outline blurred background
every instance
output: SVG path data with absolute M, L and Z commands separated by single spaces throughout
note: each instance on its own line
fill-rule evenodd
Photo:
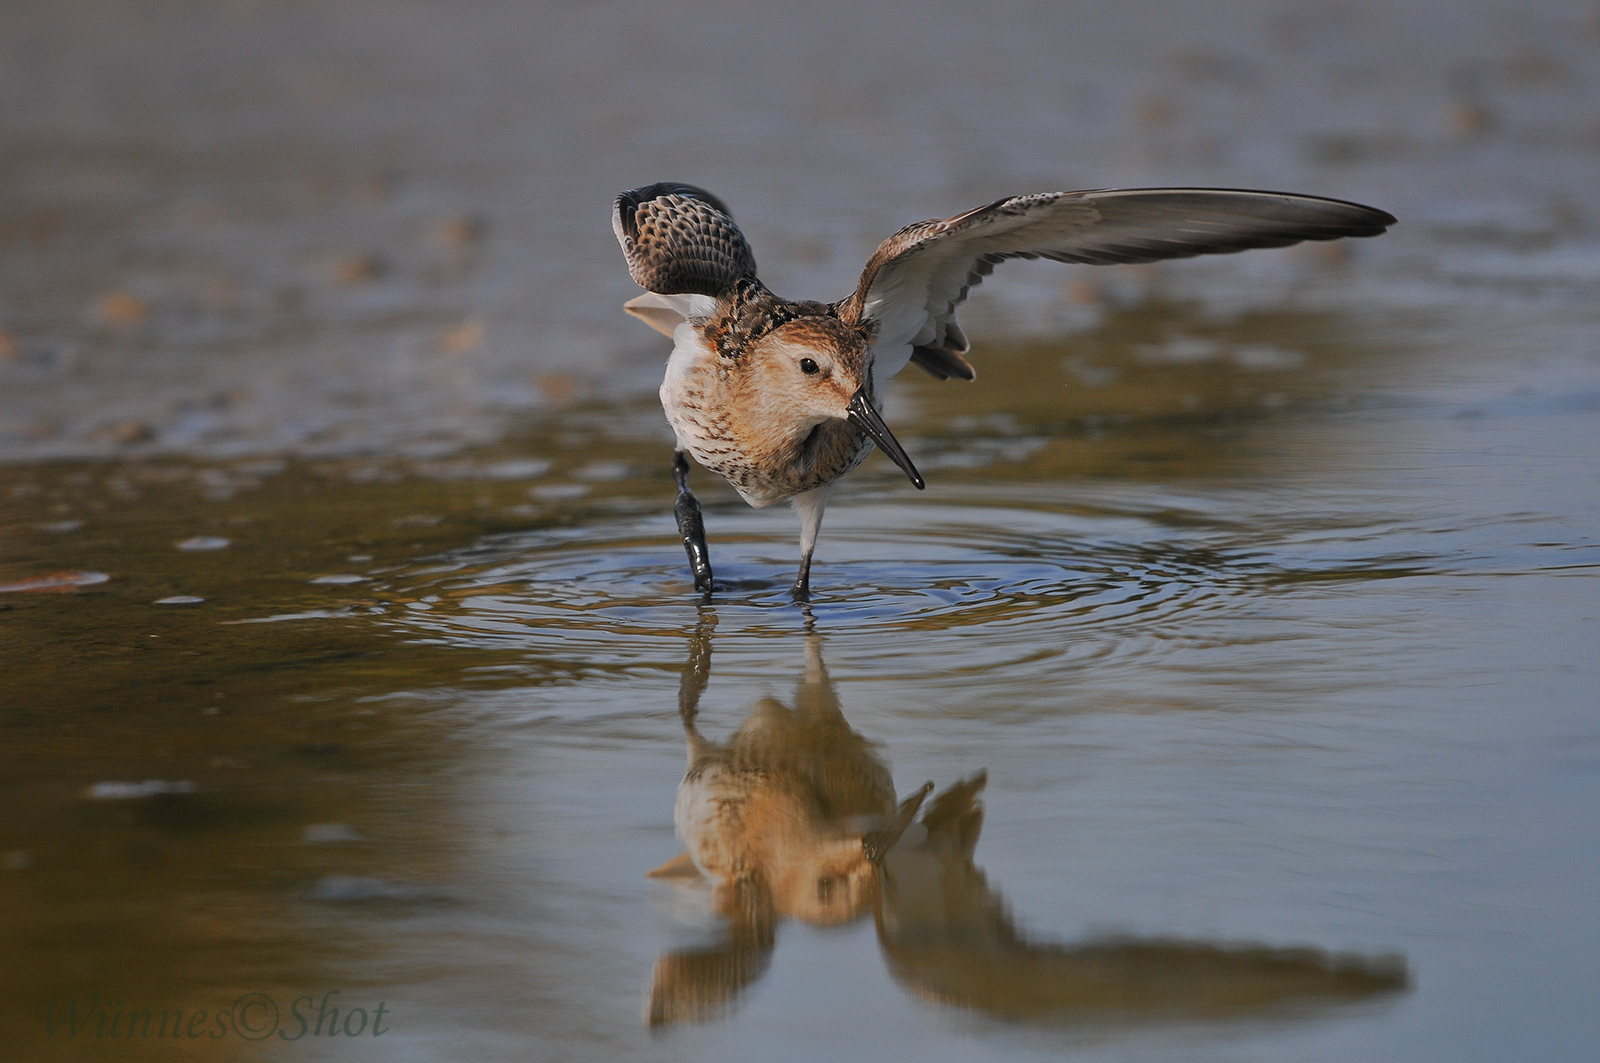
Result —
M 841 298 L 878 242 L 906 222 L 949 215 L 1003 195 L 1046 189 L 1188 184 L 1289 189 L 1373 203 L 1403 218 L 1394 236 L 1357 247 L 1365 283 L 1346 309 L 1426 309 L 1481 301 L 1485 285 L 1595 280 L 1596 68 L 1600 17 L 1590 4 L 1457 2 L 993 5 L 622 5 L 575 3 L 65 3 L 9 4 L 0 56 L 0 193 L 5 205 L 0 253 L 0 454 L 15 459 L 119 453 L 337 452 L 376 447 L 440 449 L 499 438 L 514 418 L 577 398 L 653 391 L 661 344 L 617 310 L 633 292 L 608 229 L 613 194 L 658 179 L 700 182 L 727 200 L 750 235 L 769 285 L 793 298 Z M 1064 269 L 1014 269 L 979 293 L 969 318 L 985 336 L 1057 334 L 1087 294 Z M 1203 263 L 1171 273 L 1185 287 L 1222 270 L 1230 300 L 1273 300 L 1306 260 L 1284 255 Z
M 0 1054 L 30 1059 L 776 1059 L 1455 1060 L 1584 1058 L 1596 1040 L 1600 811 L 1596 576 L 1600 559 L 1600 8 L 1588 2 L 1297 0 L 942 4 L 55 0 L 0 7 L 0 956 Z M 1130 268 L 1004 265 L 961 312 L 979 379 L 968 386 L 907 373 L 890 387 L 886 416 L 930 482 L 921 495 L 873 456 L 833 496 L 806 612 L 789 603 L 796 525 L 786 508 L 757 514 L 708 474 L 695 474 L 722 589 L 698 603 L 671 520 L 670 435 L 656 399 L 667 344 L 620 309 L 635 293 L 609 225 L 615 194 L 659 179 L 700 183 L 731 205 L 773 290 L 792 298 L 841 298 L 878 242 L 903 225 L 1032 190 L 1171 185 L 1254 187 L 1354 199 L 1400 218 L 1384 237 Z M 953 797 L 918 821 L 847 913 L 649 872 L 680 854 L 672 809 L 695 739 L 681 707 L 710 744 L 740 741 L 816 852 L 867 829 L 854 801 L 883 815 L 928 780 Z M 229 1015 L 217 1038 L 133 1035 L 138 1010 Z M 292 1005 L 332 1001 L 389 1030 L 295 1035 Z M 756 854 L 774 846 L 721 820 L 712 825 Z

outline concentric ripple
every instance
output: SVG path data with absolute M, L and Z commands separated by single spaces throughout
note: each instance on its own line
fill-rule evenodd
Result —
M 386 588 L 401 604 L 394 621 L 427 640 L 621 664 L 680 656 L 685 632 L 715 624 L 719 647 L 815 630 L 829 637 L 830 661 L 866 654 L 880 676 L 908 642 L 915 645 L 915 669 L 978 670 L 1068 652 L 1097 655 L 1130 652 L 1184 636 L 1203 617 L 1265 585 L 1269 566 L 1257 556 L 1222 544 L 1228 533 L 1115 514 L 1088 514 L 986 507 L 846 506 L 831 510 L 813 573 L 813 601 L 803 608 L 790 599 L 797 550 L 790 523 L 760 514 L 717 513 L 711 545 L 718 584 L 708 604 L 695 595 L 669 517 L 497 536 L 409 571 L 391 574 Z

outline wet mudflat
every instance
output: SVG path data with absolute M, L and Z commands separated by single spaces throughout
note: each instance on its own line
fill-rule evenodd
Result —
M 852 48 L 676 81 L 686 106 L 733 85 L 740 103 L 661 129 L 637 115 L 636 95 L 686 29 L 619 32 L 638 12 L 470 7 L 468 17 L 355 3 L 306 14 L 310 37 L 247 5 L 190 25 L 228 61 L 182 51 L 159 12 L 89 4 L 91 31 L 74 37 L 42 10 L 21 16 L 10 63 L 54 57 L 7 91 L 0 432 L 0 1033 L 18 1059 L 806 1059 L 890 1054 L 929 1059 L 1580 1059 L 1593 1042 L 1600 877 L 1600 595 L 1600 270 L 1591 182 L 1599 40 L 1583 11 L 1516 18 L 1483 4 L 1441 43 L 1428 9 L 1257 7 L 1193 25 L 1109 13 L 1091 34 L 1039 14 L 1010 53 L 976 47 L 972 79 L 886 97 Z M 808 610 L 791 604 L 795 523 L 697 475 L 720 585 L 709 604 L 694 597 L 671 519 L 670 438 L 650 391 L 665 351 L 617 310 L 630 291 L 605 223 L 612 190 L 681 175 L 728 197 L 780 291 L 829 295 L 895 226 L 1028 187 L 1171 183 L 1281 186 L 1372 201 L 1403 220 L 1382 240 L 1132 271 L 1003 270 L 971 306 L 976 384 L 897 379 L 886 414 L 930 483 L 919 495 L 879 456 L 844 481 L 828 511 Z M 678 860 L 688 844 L 745 869 L 719 888 Z M 922 44 L 986 38 L 957 12 Z M 901 77 L 922 69 L 910 48 L 873 54 Z M 714 812 L 675 832 L 677 804 Z M 196 92 L 180 68 L 237 92 Z

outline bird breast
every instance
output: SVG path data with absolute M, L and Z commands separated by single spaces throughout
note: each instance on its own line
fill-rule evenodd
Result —
M 831 419 L 818 423 L 787 412 L 769 396 L 756 395 L 740 372 L 740 363 L 716 354 L 693 323 L 685 322 L 674 331 L 675 345 L 659 395 L 680 449 L 688 450 L 700 464 L 725 477 L 748 503 L 760 509 L 830 482 L 857 466 L 871 449 L 871 439 L 847 420 Z

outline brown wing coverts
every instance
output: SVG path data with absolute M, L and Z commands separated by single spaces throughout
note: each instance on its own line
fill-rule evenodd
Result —
M 752 251 L 724 204 L 713 195 L 694 186 L 669 182 L 650 185 L 618 195 L 614 208 L 614 229 L 624 251 L 633 280 L 657 294 L 699 294 L 719 297 L 743 279 L 755 279 L 756 265 Z

